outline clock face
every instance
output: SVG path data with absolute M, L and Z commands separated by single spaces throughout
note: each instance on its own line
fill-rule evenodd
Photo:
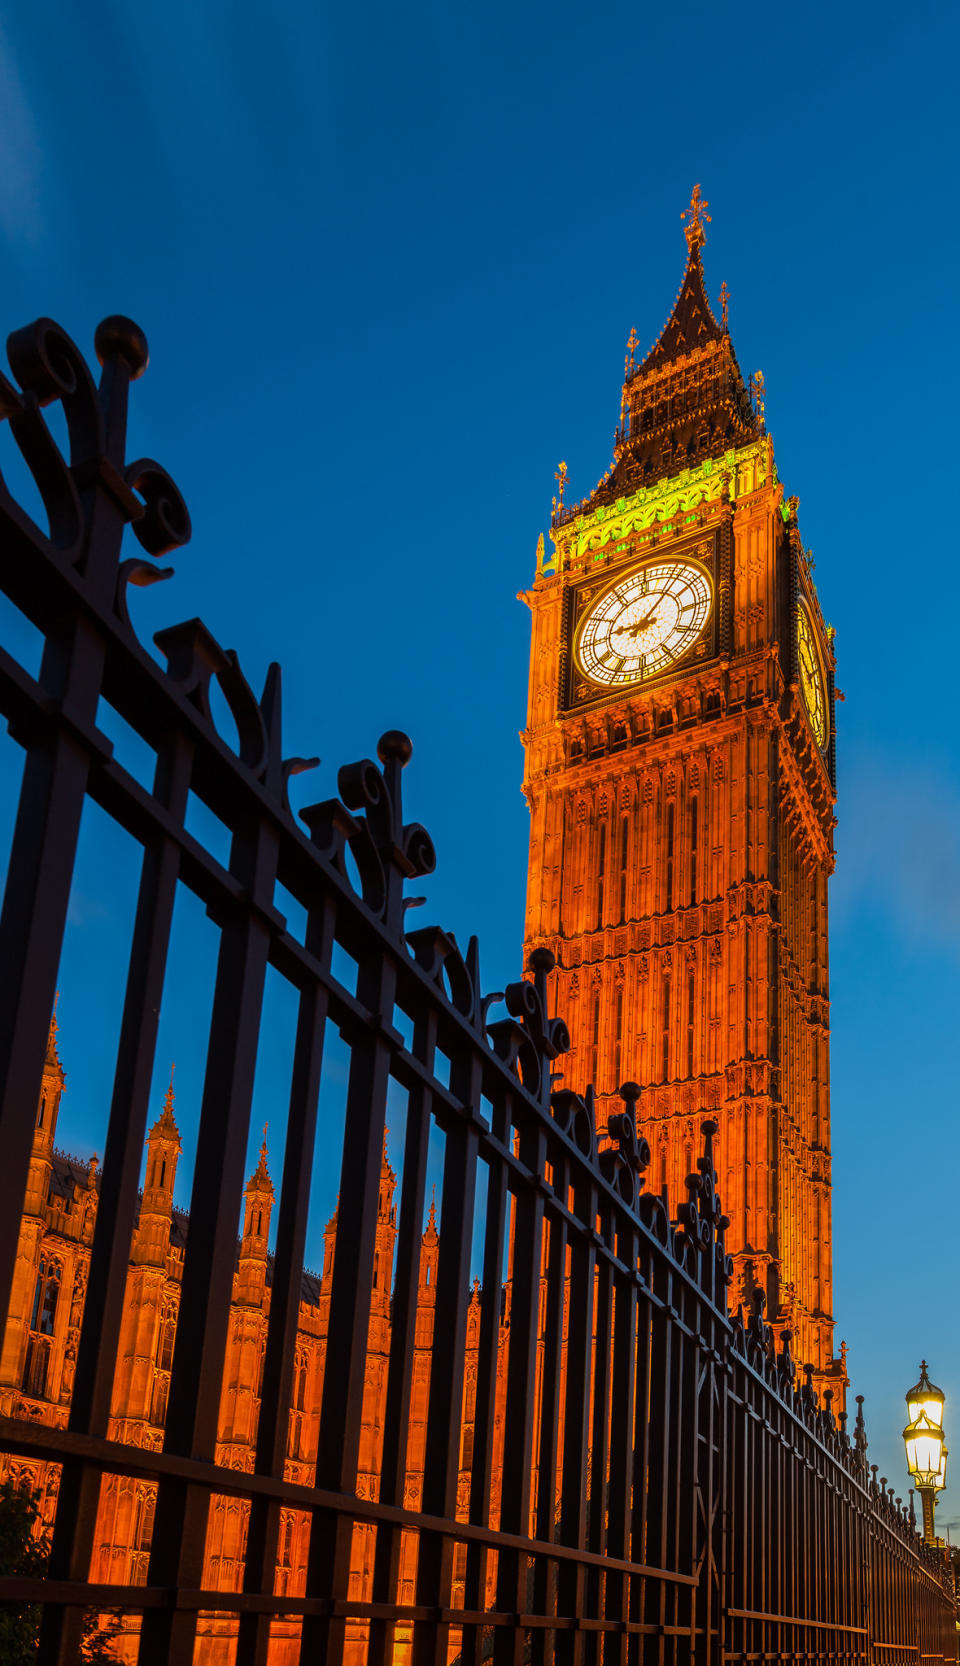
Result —
M 621 579 L 596 602 L 586 615 L 577 639 L 577 656 L 581 669 L 592 682 L 605 686 L 618 686 L 643 680 L 663 672 L 685 656 L 694 645 L 709 620 L 713 606 L 713 588 L 706 570 L 690 559 L 655 561 Z
M 804 703 L 815 739 L 821 750 L 825 749 L 828 737 L 827 711 L 823 676 L 812 627 L 805 608 L 801 604 L 797 611 L 797 638 L 800 685 Z

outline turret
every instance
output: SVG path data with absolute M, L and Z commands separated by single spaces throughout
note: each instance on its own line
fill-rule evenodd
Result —
M 28 1174 L 17 1254 L 17 1260 L 0 1360 L 0 1390 L 22 1384 L 25 1359 L 34 1311 L 40 1316 L 48 1287 L 42 1273 L 41 1250 L 47 1226 L 56 1124 L 65 1077 L 57 1049 L 57 1021 L 55 1012 L 51 1017 L 36 1116 L 32 1151 Z M 47 1373 L 44 1365 L 42 1377 L 38 1371 L 31 1375 L 38 1394 L 43 1394 Z M 0 1410 L 11 1409 L 0 1392 Z M 38 1308 L 38 1287 L 42 1292 Z
M 393 1200 L 398 1179 L 388 1160 L 385 1130 L 383 1144 L 379 1195 L 378 1218 L 372 1292 L 372 1311 L 383 1316 L 389 1313 L 393 1274 L 393 1264 L 396 1235 L 396 1207 Z
M 275 1193 L 267 1168 L 267 1147 L 265 1138 L 260 1150 L 258 1163 L 246 1186 L 243 1228 L 239 1256 L 236 1297 L 239 1302 L 256 1306 L 262 1306 L 266 1277 L 267 1249 L 271 1216 Z
M 169 1250 L 174 1188 L 177 1163 L 182 1147 L 179 1131 L 173 1115 L 174 1095 L 172 1072 L 171 1079 L 165 1098 L 162 1113 L 148 1133 L 146 1172 L 139 1221 L 133 1238 L 132 1259 L 136 1264 L 164 1266 Z
M 60 1102 L 65 1083 L 65 1074 L 59 1057 L 57 1045 L 58 1024 L 55 1011 L 51 1017 L 40 1092 L 38 1100 L 33 1145 L 33 1158 L 30 1169 L 24 1207 L 27 1215 L 40 1215 L 47 1203 L 51 1166 Z
M 439 1234 L 437 1229 L 435 1191 L 434 1187 L 429 1211 L 427 1226 L 422 1238 L 420 1269 L 420 1299 L 433 1306 L 435 1302 L 436 1281 L 439 1257 Z

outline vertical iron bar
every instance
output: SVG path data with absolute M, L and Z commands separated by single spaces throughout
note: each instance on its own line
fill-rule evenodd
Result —
M 337 1241 L 332 1280 L 316 1476 L 317 1486 L 352 1495 L 356 1493 L 383 1143 L 392 1045 L 392 1021 L 396 989 L 396 968 L 377 943 L 374 953 L 360 964 L 356 997 L 369 1016 L 366 1033 L 352 1035 L 337 1223 Z M 301 1653 L 307 1661 L 313 1657 L 335 1666 L 342 1658 L 346 1632 L 354 1522 L 350 1513 L 313 1511 L 307 1573 L 307 1595 L 332 1598 L 330 1611 L 304 1618 Z
M 291 1085 L 257 1436 L 255 1471 L 282 1477 L 288 1448 L 293 1369 L 299 1321 L 303 1266 L 309 1213 L 328 1002 L 327 989 L 312 981 L 301 991 Z M 256 1593 L 273 1592 L 281 1516 L 279 1502 L 257 1496 L 251 1499 L 243 1590 Z M 267 1666 L 272 1617 L 243 1610 L 239 1618 L 236 1666 Z M 309 911 L 305 944 L 325 971 L 330 968 L 335 914 L 333 899 L 326 895 Z
M 571 1237 L 566 1360 L 566 1381 L 560 1509 L 560 1543 L 580 1549 L 585 1549 L 589 1471 L 589 1420 L 594 1342 L 594 1309 L 596 1278 L 596 1185 L 580 1170 L 575 1187 L 576 1232 Z M 564 1561 L 558 1564 L 558 1615 L 577 1618 L 583 1610 L 583 1564 Z M 580 1666 L 583 1654 L 583 1633 L 578 1629 L 564 1629 L 557 1632 L 556 1659 L 564 1666 Z
M 613 1282 L 609 1251 L 614 1228 L 608 1204 L 604 1197 L 603 1208 L 605 1251 L 598 1256 L 595 1303 L 595 1336 L 592 1417 L 587 1545 L 592 1552 L 599 1554 L 606 1549 L 606 1518 L 608 1467 L 610 1452 L 610 1377 L 613 1322 Z M 585 1570 L 584 1583 L 586 1616 L 593 1620 L 603 1613 L 603 1576 L 595 1564 Z M 587 1633 L 584 1651 L 587 1662 L 596 1662 L 602 1633 L 592 1631 Z
M 267 962 L 278 853 L 276 832 L 262 822 L 235 834 L 230 867 L 248 889 L 237 915 L 223 924 L 197 1144 L 190 1213 L 163 1450 L 212 1462 L 216 1459 L 223 1368 L 229 1327 L 248 1132 Z M 148 1575 L 148 1583 L 190 1589 L 201 1588 L 211 1487 L 166 1479 L 159 1483 Z M 146 1609 L 142 1627 L 138 1666 L 192 1666 L 198 1613 L 185 1609 Z
M 538 1313 L 543 1230 L 545 1135 L 540 1118 L 518 1099 L 517 1109 L 519 1155 L 529 1177 L 515 1191 L 510 1304 L 510 1339 L 505 1406 L 501 1507 L 501 1530 L 518 1535 L 529 1536 L 531 1494 Z M 526 1589 L 528 1558 L 516 1550 L 501 1549 L 498 1559 L 497 1607 L 518 1614 L 527 1608 Z M 498 1628 L 494 1637 L 494 1666 L 520 1666 L 524 1644 L 522 1631 Z
M 535 1537 L 548 1543 L 557 1539 L 557 1475 L 563 1363 L 564 1311 L 568 1235 L 565 1214 L 551 1208 L 548 1217 L 549 1233 L 541 1372 L 540 1429 L 535 1527 Z M 556 1613 L 557 1564 L 540 1557 L 534 1572 L 533 1611 L 543 1614 Z M 555 1633 L 544 1626 L 534 1631 L 531 1638 L 531 1666 L 544 1666 L 555 1645 Z M 568 1186 L 569 1164 L 561 1147 L 553 1153 L 553 1192 L 565 1204 Z
M 391 1341 L 384 1406 L 384 1430 L 380 1472 L 380 1498 L 385 1504 L 404 1504 L 422 1239 L 433 1090 L 419 1080 L 408 1095 L 394 1291 L 391 1319 Z M 375 1603 L 395 1602 L 400 1574 L 404 1530 L 388 1523 L 378 1525 L 374 1563 L 372 1598 Z M 413 1052 L 432 1076 L 437 1034 L 437 1010 L 431 1002 L 418 1015 L 414 1023 Z M 391 1666 L 395 1627 L 394 1621 L 373 1619 L 370 1628 L 367 1666 Z
M 617 1275 L 614 1293 L 614 1322 L 611 1395 L 610 1474 L 607 1496 L 607 1548 L 614 1559 L 629 1560 L 629 1502 L 632 1495 L 635 1457 L 632 1434 L 635 1423 L 635 1401 L 637 1338 L 637 1295 L 635 1274 L 638 1252 L 637 1232 L 624 1210 L 618 1222 L 618 1254 L 629 1271 Z M 628 1577 L 620 1572 L 607 1574 L 604 1609 L 607 1618 L 625 1622 L 629 1617 Z M 604 1666 L 627 1666 L 628 1636 L 626 1632 L 607 1637 L 604 1652 Z
M 446 1130 L 436 1300 L 425 1447 L 422 1511 L 452 1521 L 456 1519 L 465 1362 L 465 1347 L 479 1131 L 473 1121 L 457 1120 Z M 417 1569 L 417 1604 L 442 1610 L 450 1607 L 453 1542 L 449 1535 L 421 1532 Z M 449 1624 L 439 1621 L 415 1625 L 413 1655 L 414 1666 L 447 1666 Z M 461 1105 L 472 1109 L 480 1098 L 480 1067 L 477 1058 L 469 1054 L 453 1063 L 450 1089 Z
M 107 1436 L 133 1229 L 137 1210 L 137 1187 L 148 1113 L 160 1011 L 179 868 L 179 852 L 172 840 L 162 838 L 144 850 L 122 1021 L 69 1422 L 71 1431 Z M 94 1543 L 101 1475 L 98 1466 L 67 1459 L 62 1466 L 48 1577 L 81 1581 L 87 1579 Z M 175 734 L 157 761 L 153 795 L 180 826 L 185 816 L 194 750 L 184 736 Z M 41 1666 L 69 1666 L 79 1652 L 81 1611 L 45 1605 L 38 1653 Z
M 88 729 L 94 725 L 103 671 L 103 645 L 94 628 L 83 617 L 75 617 L 62 638 L 51 634 L 45 642 L 39 683 L 59 710 L 52 729 L 29 739 L 0 919 L 0 986 L 5 991 L 0 1007 L 0 1149 L 4 1154 L 0 1172 L 0 1311 L 8 1311 L 33 1137 L 34 1111 L 39 1094 L 89 770 L 90 748 L 59 716 L 65 708 Z
M 499 1347 L 505 1335 L 503 1324 L 503 1255 L 508 1226 L 508 1189 L 505 1163 L 496 1156 L 488 1163 L 488 1174 L 481 1303 L 469 1517 L 471 1523 L 489 1528 L 491 1523 L 493 1473 L 496 1453 L 496 1423 Z M 466 1609 L 479 1610 L 486 1608 L 489 1556 L 486 1546 L 472 1540 L 467 1547 L 464 1605 Z M 511 1120 L 512 1095 L 498 1084 L 493 1108 L 492 1131 L 501 1148 L 507 1145 Z M 479 1666 L 482 1648 L 481 1627 L 471 1625 L 464 1628 L 462 1650 L 463 1666 Z

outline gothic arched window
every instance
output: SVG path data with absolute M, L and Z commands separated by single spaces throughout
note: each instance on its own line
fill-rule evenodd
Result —
M 622 983 L 617 991 L 616 1014 L 615 1063 L 613 1090 L 616 1092 L 619 1088 L 621 1081 L 622 1057 L 623 998 L 623 988 Z
M 663 979 L 662 994 L 661 1060 L 663 1082 L 669 1081 L 670 1069 L 670 1025 L 672 990 L 671 978 L 668 973 Z
M 39 1266 L 34 1298 L 30 1329 L 46 1336 L 53 1336 L 62 1272 L 59 1262 L 42 1259 Z
M 164 1427 L 166 1419 L 169 1393 L 169 1376 L 158 1374 L 154 1379 L 151 1406 L 151 1422 L 158 1427 Z
M 665 877 L 665 908 L 669 911 L 673 905 L 673 882 L 674 860 L 675 830 L 675 806 L 672 800 L 667 804 L 666 825 Z
M 161 1371 L 168 1371 L 173 1363 L 173 1342 L 177 1336 L 177 1315 L 168 1308 L 163 1311 L 163 1317 L 160 1323 L 160 1345 L 157 1350 L 157 1364 Z

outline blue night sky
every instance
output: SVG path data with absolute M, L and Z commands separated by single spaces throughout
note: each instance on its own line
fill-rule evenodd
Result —
M 463 939 L 479 929 L 487 988 L 519 974 L 528 817 L 520 793 L 529 617 L 514 597 L 530 580 L 560 457 L 569 462 L 572 496 L 588 491 L 609 463 L 629 328 L 648 346 L 668 316 L 686 258 L 680 216 L 699 180 L 713 215 L 704 260 L 711 296 L 729 284 L 733 338 L 744 373 L 763 368 L 778 465 L 816 559 L 820 602 L 839 635 L 839 799 L 832 933 L 835 1312 L 879 1468 L 903 1491 L 903 1393 L 927 1355 L 960 1450 L 960 1349 L 955 1318 L 956 1014 L 960 965 L 960 765 L 955 738 L 954 520 L 946 515 L 956 443 L 954 123 L 958 25 L 955 6 L 649 7 L 225 5 L 203 0 L 39 0 L 7 11 L 0 38 L 0 327 L 51 313 L 90 351 L 98 318 L 122 310 L 146 328 L 153 363 L 134 393 L 130 455 L 153 454 L 175 475 L 191 508 L 195 533 L 171 583 L 136 597 L 142 634 L 199 612 L 259 688 L 270 658 L 284 663 L 287 752 L 322 755 L 298 802 L 331 796 L 339 763 L 369 754 L 387 726 L 413 735 L 406 808 L 430 828 L 440 855 L 428 912 Z M 102 1147 L 136 874 L 134 855 L 92 810 L 86 825 L 61 975 L 60 1046 L 69 1075 L 60 1142 L 79 1153 Z M 157 1110 L 175 1057 L 178 1115 L 188 1136 L 200 1093 L 213 970 L 213 929 L 188 898 L 177 924 L 155 1086 Z M 269 1118 L 272 1168 L 278 1176 L 293 1016 L 289 995 L 271 983 L 250 1149 Z M 1 739 L 0 860 L 10 839 L 16 748 Z M 960 1519 L 954 1486 L 937 1520 Z M 189 1199 L 189 1137 L 179 1195 Z

